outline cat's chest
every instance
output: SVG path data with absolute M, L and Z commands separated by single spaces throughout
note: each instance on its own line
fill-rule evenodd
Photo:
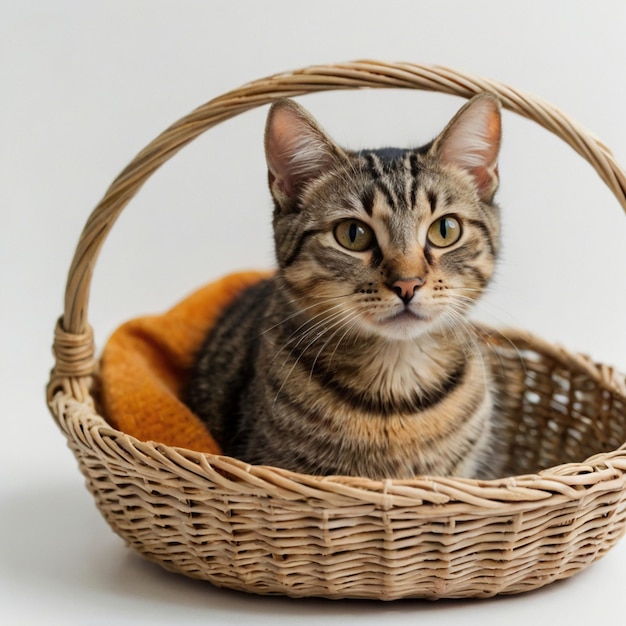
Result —
M 274 363 L 271 367 L 257 368 L 252 397 L 263 398 L 261 411 L 256 403 L 254 426 L 258 432 L 272 432 L 265 444 L 306 461 L 293 467 L 316 469 L 317 473 L 338 473 L 355 475 L 406 476 L 422 473 L 447 473 L 476 442 L 485 440 L 492 407 L 488 376 L 479 354 L 468 347 L 468 343 L 439 342 L 427 335 L 422 341 L 401 342 L 381 341 L 354 342 L 328 350 L 314 349 L 294 349 L 280 359 L 263 358 L 263 363 Z
M 429 336 L 420 341 L 402 342 L 387 341 L 354 343 L 342 350 L 319 352 L 313 350 L 293 351 L 283 361 L 274 360 L 273 371 L 268 372 L 271 393 L 266 398 L 273 414 L 280 404 L 287 409 L 296 408 L 296 412 L 312 418 L 314 422 L 326 424 L 335 425 L 340 422 L 351 422 L 388 427 L 394 417 L 402 424 L 409 418 L 417 418 L 453 404 L 460 392 L 480 388 L 485 381 L 474 355 L 458 345 L 439 342 Z M 266 373 L 262 372 L 261 377 L 265 380 Z
M 392 397 L 402 397 L 408 393 L 427 394 L 445 380 L 465 362 L 467 356 L 453 346 L 441 344 L 428 339 L 421 342 L 384 342 L 364 347 L 361 351 L 357 350 L 346 357 L 344 375 L 351 377 L 353 382 L 367 390 Z
M 401 342 L 389 341 L 355 346 L 351 352 L 342 355 L 341 360 L 333 372 L 339 379 L 343 378 L 349 386 L 390 400 L 417 395 L 429 396 L 435 390 L 441 388 L 455 373 L 464 368 L 467 357 L 464 351 L 455 345 L 442 343 L 427 337 L 420 340 Z
M 321 376 L 297 365 L 290 377 L 291 383 L 283 387 L 278 397 L 273 395 L 269 421 L 277 432 L 286 433 L 289 443 L 301 438 L 307 444 L 298 448 L 298 454 L 323 459 L 339 473 L 383 476 L 390 475 L 407 476 L 423 473 L 447 473 L 478 441 L 483 446 L 492 406 L 487 377 L 480 361 L 471 354 L 460 354 L 453 350 L 438 351 L 435 356 L 417 348 L 408 346 L 401 351 L 382 346 L 379 353 L 356 357 L 352 369 L 339 367 L 336 371 Z

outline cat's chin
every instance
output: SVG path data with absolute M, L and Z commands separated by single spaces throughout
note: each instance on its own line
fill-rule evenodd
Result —
M 369 329 L 382 338 L 403 341 L 415 339 L 427 332 L 433 325 L 433 321 L 429 318 L 415 313 L 408 309 L 406 309 L 387 317 L 377 320 Z

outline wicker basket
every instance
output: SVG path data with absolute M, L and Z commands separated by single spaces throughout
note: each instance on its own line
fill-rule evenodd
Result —
M 441 68 L 367 61 L 309 68 L 256 81 L 212 100 L 176 123 L 145 148 L 113 183 L 86 223 L 69 273 L 63 317 L 57 325 L 54 348 L 57 361 L 48 387 L 49 406 L 77 458 L 98 507 L 116 533 L 143 555 L 169 569 L 222 586 L 264 594 L 391 599 L 406 597 L 479 597 L 523 592 L 572 575 L 604 555 L 624 533 L 626 521 L 626 384 L 614 370 L 519 331 L 496 333 L 483 328 L 485 339 L 491 342 L 500 367 L 520 380 L 520 390 L 505 426 L 512 477 L 493 481 L 424 477 L 402 481 L 301 475 L 274 468 L 251 466 L 234 459 L 139 441 L 112 428 L 97 411 L 98 366 L 86 313 L 90 282 L 99 249 L 118 215 L 150 175 L 178 150 L 211 127 L 242 112 L 280 98 L 313 92 L 367 87 L 423 89 L 467 97 L 485 91 L 497 94 L 505 106 L 554 132 L 590 162 L 626 209 L 626 178 L 605 146 L 549 104 L 499 83 Z

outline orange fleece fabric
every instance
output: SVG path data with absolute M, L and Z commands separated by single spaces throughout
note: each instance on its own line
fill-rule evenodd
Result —
M 220 453 L 219 446 L 202 423 L 179 398 L 196 354 L 208 332 L 221 312 L 243 289 L 268 276 L 267 272 L 248 271 L 229 275 L 198 290 L 164 314 L 137 318 L 126 323 L 116 330 L 105 346 L 101 360 L 101 397 L 104 415 L 112 426 L 143 441 L 152 441 L 203 452 Z

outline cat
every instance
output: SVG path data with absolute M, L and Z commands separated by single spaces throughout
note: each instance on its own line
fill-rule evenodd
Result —
M 208 427 L 226 454 L 253 464 L 271 465 L 313 475 L 346 475 L 380 479 L 430 475 L 481 478 L 497 473 L 493 452 L 497 400 L 491 377 L 466 315 L 490 281 L 498 254 L 500 235 L 499 207 L 493 202 L 499 179 L 497 164 L 501 138 L 500 102 L 492 95 L 479 94 L 467 102 L 433 141 L 416 149 L 345 150 L 334 143 L 308 112 L 293 100 L 277 100 L 269 111 L 264 137 L 270 190 L 274 201 L 273 226 L 278 270 L 273 276 L 246 289 L 223 313 L 200 350 L 185 392 L 186 402 Z

